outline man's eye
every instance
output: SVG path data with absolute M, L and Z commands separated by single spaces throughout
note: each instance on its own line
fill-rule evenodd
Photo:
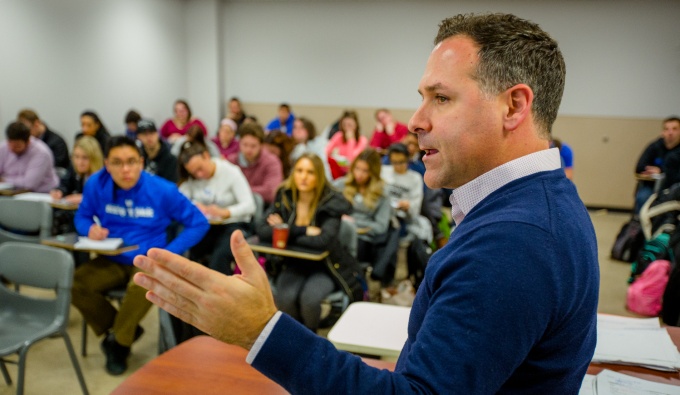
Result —
M 436 96 L 435 97 L 435 101 L 440 104 L 446 103 L 448 100 L 448 98 L 444 96 L 438 95 Z

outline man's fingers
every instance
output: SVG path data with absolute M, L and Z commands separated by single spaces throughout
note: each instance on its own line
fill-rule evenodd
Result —
M 149 258 L 142 256 L 135 257 L 135 263 L 140 269 L 148 271 L 145 273 L 137 273 L 133 278 L 134 282 L 138 285 L 149 290 L 167 302 L 184 310 L 192 310 L 196 309 L 197 303 L 201 296 L 201 290 L 194 285 L 166 270 Z
M 253 278 L 253 276 L 257 276 L 263 270 L 255 258 L 242 233 L 239 229 L 232 233 L 230 241 L 231 245 L 231 249 L 236 262 L 238 265 L 244 277 L 249 278 Z
M 146 294 L 146 299 L 164 310 L 170 314 L 180 319 L 185 322 L 198 327 L 197 322 L 195 316 L 184 310 L 178 308 L 160 297 L 152 291 L 148 291 Z
M 134 265 L 149 273 L 154 277 L 158 278 L 152 270 L 154 270 L 154 263 L 162 268 L 178 277 L 187 281 L 202 290 L 206 290 L 211 282 L 211 275 L 212 271 L 199 263 L 193 262 L 181 256 L 162 249 L 152 248 L 147 253 L 147 257 L 139 256 L 135 258 Z

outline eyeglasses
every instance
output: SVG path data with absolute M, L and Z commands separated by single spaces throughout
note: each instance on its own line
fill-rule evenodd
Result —
M 125 161 L 119 160 L 113 160 L 109 162 L 109 165 L 115 168 L 122 168 L 125 166 L 129 167 L 133 167 L 141 162 L 141 158 L 137 158 L 135 159 L 129 159 Z

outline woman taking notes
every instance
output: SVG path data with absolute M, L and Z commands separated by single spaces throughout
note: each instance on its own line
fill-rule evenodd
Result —
M 210 230 L 199 243 L 190 250 L 191 260 L 202 261 L 206 255 L 210 255 L 208 267 L 225 274 L 232 274 L 231 262 L 233 258 L 229 242 L 232 231 L 239 229 L 245 232 L 249 229 L 251 217 L 255 212 L 255 203 L 248 183 L 240 169 L 236 166 L 224 160 L 212 158 L 204 145 L 196 142 L 185 142 L 178 158 L 180 165 L 180 192 L 187 196 L 211 222 Z

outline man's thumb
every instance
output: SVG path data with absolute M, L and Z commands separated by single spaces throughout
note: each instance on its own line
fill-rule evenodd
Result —
M 233 256 L 243 275 L 247 277 L 253 275 L 255 270 L 262 270 L 253 253 L 246 241 L 241 230 L 236 230 L 231 234 L 230 244 Z

